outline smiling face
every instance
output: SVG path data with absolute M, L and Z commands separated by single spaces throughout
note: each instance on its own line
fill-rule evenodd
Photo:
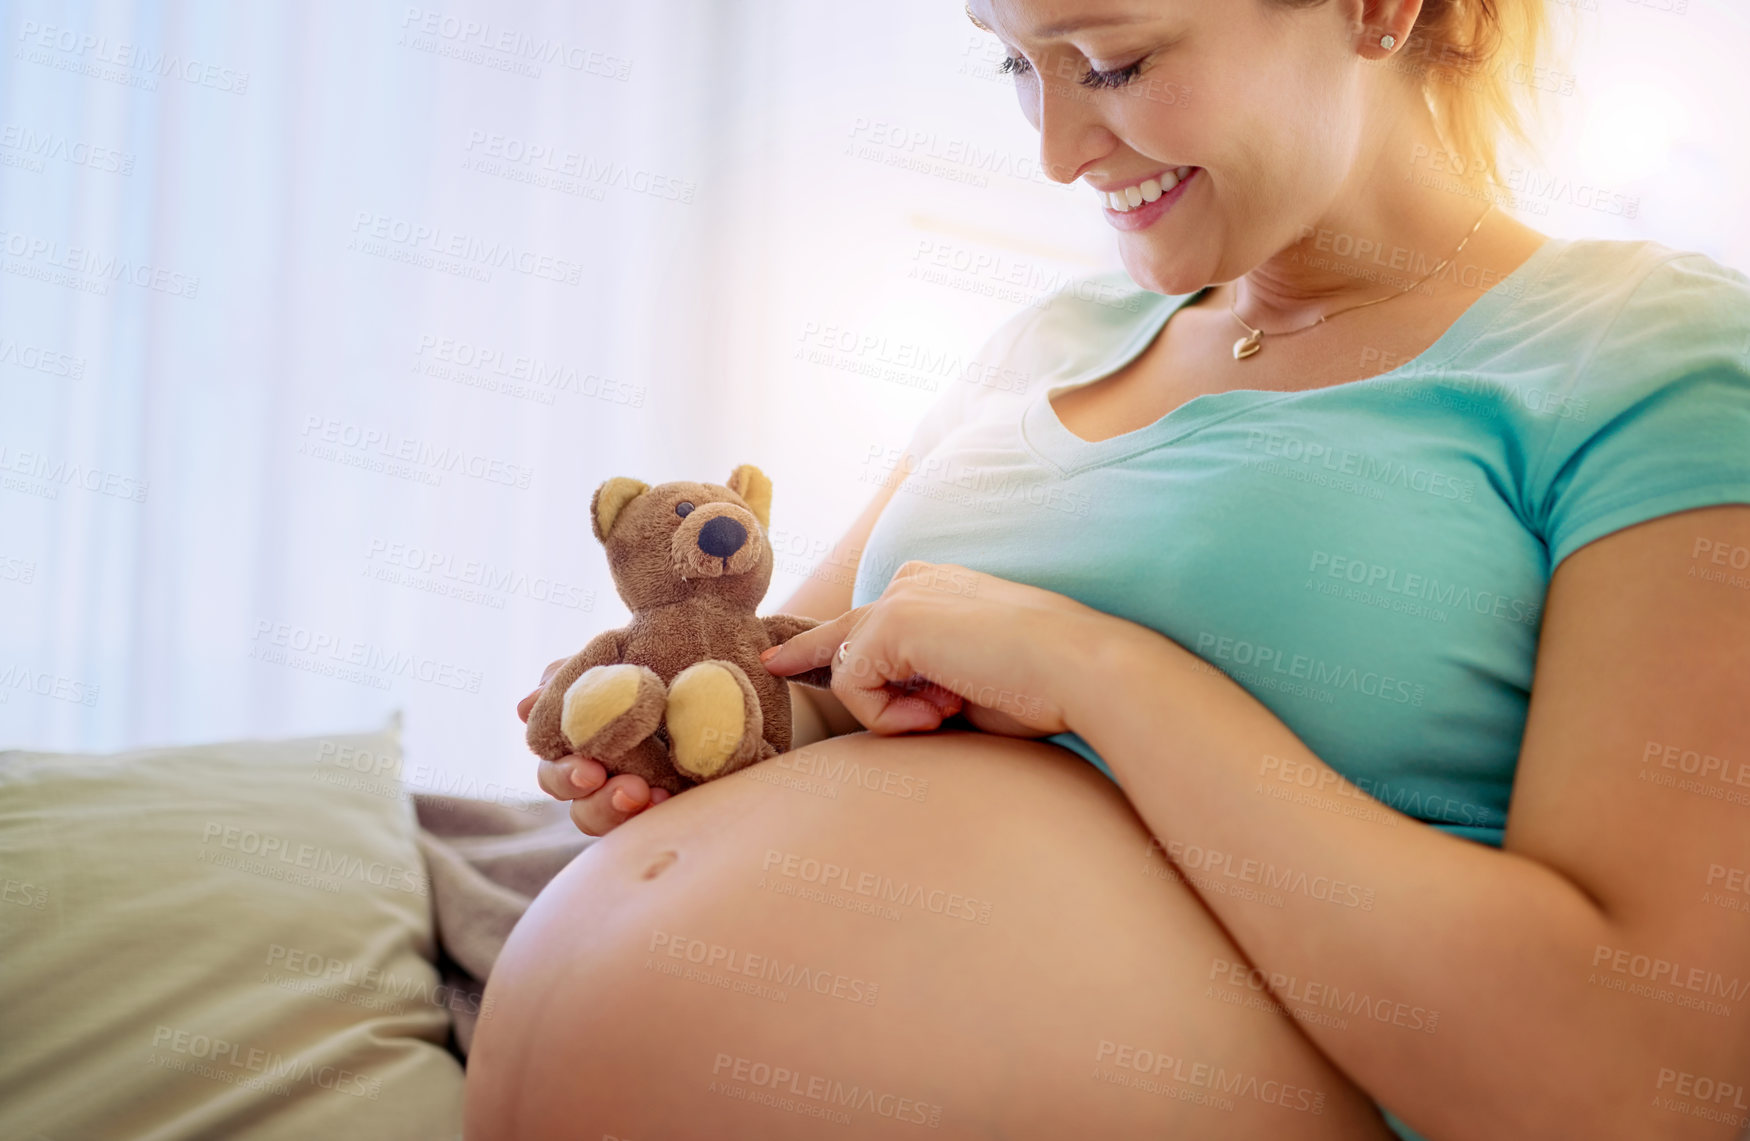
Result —
M 1091 202 L 1119 232 L 1120 254 L 1133 281 L 1158 293 L 1181 294 L 1238 277 L 1298 239 L 1374 171 L 1368 140 L 1382 138 L 1381 119 L 1413 105 L 1417 90 L 1399 69 L 1371 66 L 1380 32 L 1360 26 L 1361 0 L 1334 0 L 1308 7 L 1258 0 L 970 0 L 967 13 L 1005 44 L 1023 113 L 1041 134 L 1041 164 L 1056 181 L 1081 181 L 1100 193 Z

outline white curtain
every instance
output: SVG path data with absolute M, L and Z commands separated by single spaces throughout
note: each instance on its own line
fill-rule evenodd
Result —
M 1049 182 L 988 38 L 970 28 L 956 0 L 687 0 L 228 4 L 0 4 L 0 705 L 0 747 L 87 749 L 357 729 L 404 710 L 410 783 L 473 795 L 535 788 L 513 707 L 547 663 L 626 619 L 585 518 L 591 491 L 608 476 L 722 481 L 736 463 L 756 462 L 775 479 L 776 606 L 872 493 L 867 457 L 897 443 L 994 326 L 1066 279 L 1120 266 L 1088 191 Z M 1563 131 L 1533 169 L 1591 192 L 1547 191 L 1521 213 L 1548 232 L 1661 239 L 1750 265 L 1742 201 L 1745 17 L 1722 3 L 1641 4 L 1582 5 L 1573 95 L 1554 98 Z M 1633 218 L 1596 204 L 1635 198 Z

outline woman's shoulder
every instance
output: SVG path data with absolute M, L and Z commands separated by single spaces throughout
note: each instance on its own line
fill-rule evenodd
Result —
M 1081 373 L 1129 347 L 1137 338 L 1151 335 L 1166 310 L 1176 299 L 1141 288 L 1122 269 L 1076 276 L 1028 306 L 1005 324 L 991 341 L 1013 368 L 1035 380 L 1047 383 Z
M 1613 304 L 1627 311 L 1674 306 L 1696 307 L 1696 316 L 1706 318 L 1736 315 L 1741 322 L 1750 311 L 1750 276 L 1702 252 L 1672 247 L 1654 240 L 1586 239 L 1553 239 L 1557 255 L 1539 283 L 1549 299 Z
M 1551 238 L 1541 258 L 1541 269 L 1522 277 L 1495 308 L 1484 329 L 1460 349 L 1456 364 L 1542 372 L 1558 366 L 1585 374 L 1593 389 L 1616 377 L 1635 389 L 1714 363 L 1750 367 L 1750 277 L 1707 254 L 1648 240 L 1577 239 Z

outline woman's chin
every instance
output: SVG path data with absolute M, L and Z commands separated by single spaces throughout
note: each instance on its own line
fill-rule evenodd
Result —
M 1121 236 L 1120 251 L 1127 274 L 1140 288 L 1167 296 L 1178 296 L 1193 293 L 1209 284 L 1213 279 L 1210 275 L 1212 268 L 1200 258 L 1193 260 L 1182 250 L 1161 249 L 1162 243 L 1143 234 Z

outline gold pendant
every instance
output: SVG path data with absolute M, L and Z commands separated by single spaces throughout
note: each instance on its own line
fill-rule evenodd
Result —
M 1233 345 L 1233 355 L 1236 360 L 1242 360 L 1255 354 L 1261 350 L 1261 331 L 1254 331 L 1235 341 Z

